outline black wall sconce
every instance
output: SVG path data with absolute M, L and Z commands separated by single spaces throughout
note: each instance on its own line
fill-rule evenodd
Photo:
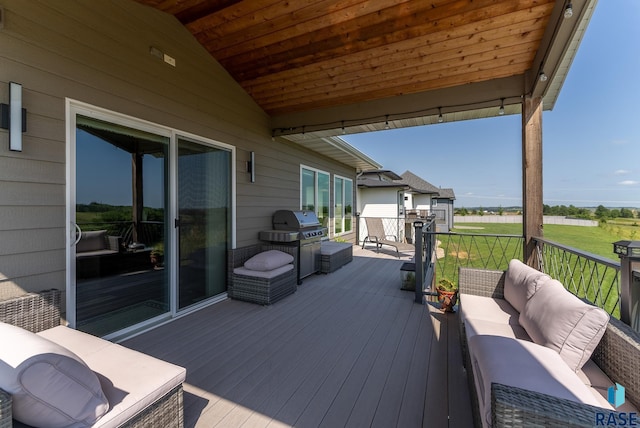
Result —
M 247 163 L 247 171 L 250 175 L 250 179 L 251 183 L 255 183 L 255 152 L 251 151 L 250 154 L 250 159 Z
M 22 133 L 26 131 L 26 109 L 22 108 L 22 85 L 14 82 L 9 82 L 9 104 L 0 104 L 0 128 L 9 130 L 9 148 L 13 151 L 22 151 Z

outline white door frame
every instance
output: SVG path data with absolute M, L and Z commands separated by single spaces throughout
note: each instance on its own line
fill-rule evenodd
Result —
M 177 137 L 184 137 L 198 143 L 226 150 L 231 153 L 231 226 L 230 247 L 235 249 L 236 243 L 236 150 L 235 146 L 126 115 L 67 98 L 65 103 L 66 113 L 66 134 L 67 138 L 66 151 L 66 227 L 66 294 L 67 320 L 70 327 L 76 328 L 76 311 L 75 300 L 76 286 L 75 273 L 76 209 L 76 115 L 81 115 L 129 127 L 169 138 L 169 165 L 167 221 L 172 223 L 177 216 Z M 175 227 L 169 227 L 170 232 L 166 238 L 166 244 L 171 248 L 170 255 L 171 276 L 169 281 L 170 293 L 170 311 L 166 318 L 171 318 L 191 312 L 224 299 L 227 295 L 214 297 L 179 311 L 178 306 L 177 232 Z M 158 320 L 153 319 L 149 324 L 157 324 Z M 139 326 L 134 330 L 140 330 Z M 127 334 L 126 329 L 122 333 Z

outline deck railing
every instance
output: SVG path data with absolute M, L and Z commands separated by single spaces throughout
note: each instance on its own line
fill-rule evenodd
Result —
M 564 284 L 567 289 L 581 298 L 585 298 L 618 318 L 620 313 L 620 263 L 541 238 L 536 238 L 539 264 L 538 268 Z M 444 233 L 430 230 L 426 224 L 423 229 L 424 242 L 433 247 L 432 251 L 424 251 L 424 269 L 433 263 L 433 282 L 445 277 L 457 283 L 459 267 L 466 267 L 499 270 L 506 270 L 511 259 L 522 259 L 523 237 L 518 235 L 462 233 Z M 426 289 L 431 284 L 424 284 Z
M 436 250 L 435 229 L 436 231 L 436 217 L 432 215 L 423 220 L 418 220 L 413 223 L 415 240 L 415 302 L 420 303 L 424 303 L 424 296 L 433 293 L 432 286 L 435 272 Z
M 541 238 L 535 238 L 538 258 L 539 269 L 564 284 L 567 289 L 577 296 L 588 300 L 597 306 L 602 308 L 616 318 L 620 318 L 620 299 L 621 293 L 620 262 L 589 253 Z
M 522 261 L 523 237 L 518 235 L 498 234 L 484 234 L 446 233 L 438 232 L 434 234 L 436 242 L 436 254 L 437 260 L 435 272 L 437 280 L 446 278 L 457 284 L 459 267 L 468 267 L 481 269 L 506 270 L 511 259 L 518 259 Z
M 640 263 L 640 242 L 622 241 L 615 244 L 626 244 L 635 251 L 626 264 L 554 242 L 543 238 L 534 238 L 537 253 L 538 269 L 561 282 L 568 290 L 579 297 L 587 300 L 640 331 L 640 272 L 637 268 Z M 421 253 L 423 257 L 416 257 L 416 302 L 423 302 L 425 295 L 432 294 L 434 285 L 440 278 L 446 278 L 457 284 L 459 267 L 499 270 L 506 270 L 511 259 L 523 259 L 523 237 L 518 235 L 448 233 L 435 231 L 435 217 L 431 217 L 423 226 L 415 222 L 416 256 Z
M 416 251 L 416 255 L 420 253 L 418 249 L 422 248 L 422 258 L 416 257 L 416 302 L 422 301 L 424 295 L 433 294 L 435 283 L 440 279 L 446 278 L 457 284 L 459 267 L 466 267 L 499 270 L 506 270 L 511 259 L 522 259 L 523 241 L 522 236 L 516 235 L 445 233 L 436 231 L 437 218 L 433 215 L 422 227 L 416 223 Z

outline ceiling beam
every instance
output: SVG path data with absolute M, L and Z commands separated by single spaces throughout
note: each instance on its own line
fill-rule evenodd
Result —
M 272 116 L 272 128 L 274 135 L 291 135 L 305 132 L 329 131 L 330 135 L 340 135 L 343 128 L 356 127 L 364 125 L 384 124 L 386 120 L 399 120 L 438 115 L 439 107 L 443 114 L 494 107 L 499 108 L 502 97 L 506 106 L 516 104 L 520 105 L 523 93 L 524 83 L 524 75 L 517 75 L 504 78 L 453 87 L 397 96 L 371 101 Z

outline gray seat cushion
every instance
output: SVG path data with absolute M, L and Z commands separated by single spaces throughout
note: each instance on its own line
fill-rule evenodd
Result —
M 611 405 L 604 407 L 602 402 L 598 400 L 573 370 L 566 365 L 558 353 L 546 347 L 530 342 L 504 337 L 484 335 L 477 335 L 469 338 L 469 350 L 479 402 L 482 422 L 484 427 L 491 427 L 491 383 L 497 383 L 520 388 L 599 407 L 612 409 Z
M 504 297 L 518 312 L 522 312 L 527 302 L 535 293 L 544 282 L 551 280 L 549 276 L 527 265 L 516 259 L 510 261 L 505 277 L 504 286 Z
M 244 264 L 244 268 L 255 271 L 271 271 L 291 263 L 294 261 L 294 257 L 290 254 L 277 250 L 269 250 L 260 253 L 247 260 Z
M 294 264 L 286 264 L 286 265 L 275 268 L 274 269 L 265 271 L 248 269 L 244 267 L 235 268 L 233 271 L 234 274 L 246 276 L 266 279 L 270 279 L 275 278 L 294 269 Z
M 111 408 L 95 425 L 95 427 L 117 427 L 184 382 L 186 375 L 186 370 L 181 367 L 87 334 L 66 327 L 60 326 L 37 334 L 61 345 L 70 350 L 83 359 L 86 363 L 98 376 L 103 390 L 109 401 Z
M 35 426 L 62 427 L 79 427 L 92 425 L 109 410 L 109 401 L 102 389 L 98 376 L 87 365 L 80 356 L 59 343 L 12 325 L 0 323 L 0 335 L 2 342 L 0 349 L 0 387 L 12 395 L 13 403 L 12 408 L 14 418 L 21 422 Z
M 603 336 L 609 321 L 609 315 L 602 309 L 586 303 L 566 290 L 558 280 L 551 280 L 543 284 L 527 303 L 524 310 L 520 315 L 520 323 L 535 343 L 548 347 L 559 353 L 568 366 L 575 371 L 579 370 L 588 360 Z
M 519 312 L 504 299 L 500 299 L 488 297 L 465 294 L 459 296 L 461 302 L 460 309 L 460 315 L 463 321 L 470 319 L 476 319 L 499 323 L 515 325 L 519 325 Z

